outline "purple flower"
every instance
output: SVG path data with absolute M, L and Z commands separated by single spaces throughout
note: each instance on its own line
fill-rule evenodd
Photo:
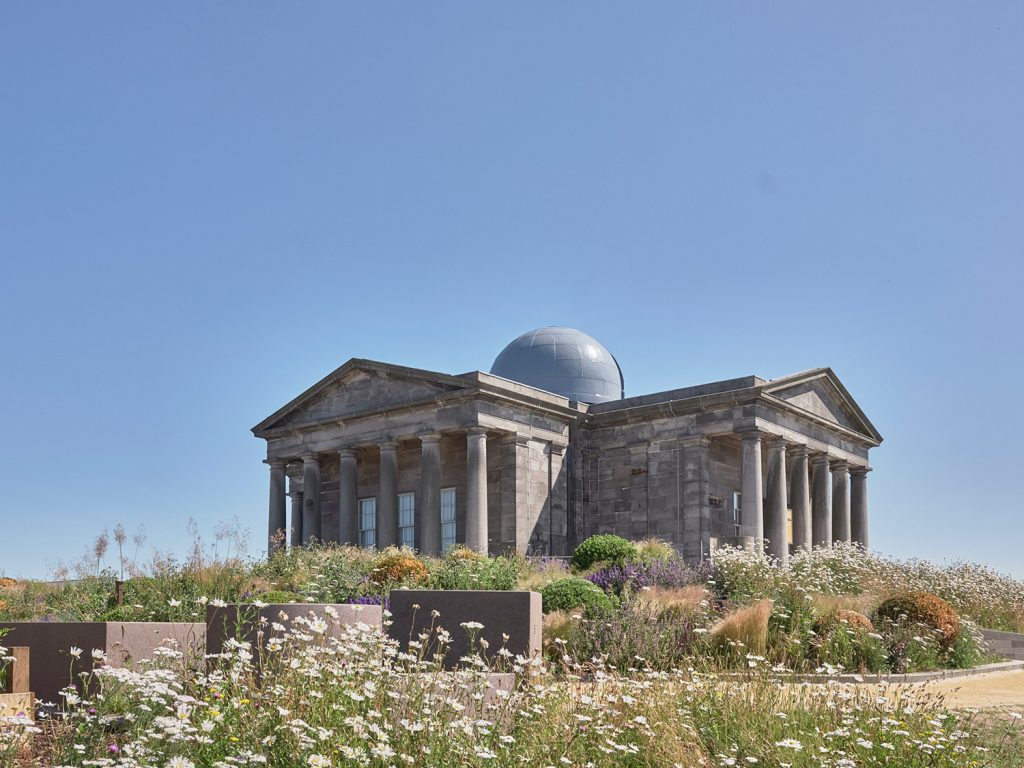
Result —
M 380 605 L 385 610 L 389 610 L 389 599 L 385 597 L 377 595 L 364 595 L 349 599 L 346 603 L 354 605 Z

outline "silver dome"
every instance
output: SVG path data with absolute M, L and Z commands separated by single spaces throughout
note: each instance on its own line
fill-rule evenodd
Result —
M 624 385 L 621 370 L 612 354 L 596 339 L 578 330 L 562 327 L 546 327 L 525 333 L 507 345 L 495 360 L 490 370 L 492 374 L 563 396 L 571 400 L 592 404 L 621 399 L 624 395 Z

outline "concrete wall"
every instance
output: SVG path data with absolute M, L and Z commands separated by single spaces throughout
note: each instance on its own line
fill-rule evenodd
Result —
M 205 641 L 206 624 L 143 622 L 90 622 L 70 623 L 48 622 L 14 622 L 0 624 L 0 629 L 10 629 L 3 641 L 6 646 L 28 646 L 30 650 L 30 685 L 38 701 L 61 703 L 60 690 L 69 684 L 71 671 L 70 647 L 75 646 L 82 649 L 81 657 L 74 665 L 74 673 L 91 671 L 93 667 L 92 650 L 97 649 L 107 654 L 109 664 L 114 667 L 124 667 L 130 662 L 152 657 L 153 650 L 161 646 L 166 638 L 174 640 L 182 651 L 196 659 L 201 657 Z

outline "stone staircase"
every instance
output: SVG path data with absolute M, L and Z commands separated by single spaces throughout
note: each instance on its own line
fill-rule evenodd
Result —
M 984 629 L 982 633 L 987 644 L 992 652 L 1008 659 L 1024 660 L 1024 634 Z

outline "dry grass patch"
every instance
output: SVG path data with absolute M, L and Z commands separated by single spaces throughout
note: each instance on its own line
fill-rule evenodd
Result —
M 740 645 L 752 653 L 763 654 L 766 648 L 769 620 L 774 602 L 767 598 L 747 607 L 738 610 L 722 619 L 712 627 L 709 634 L 713 642 L 720 646 Z

